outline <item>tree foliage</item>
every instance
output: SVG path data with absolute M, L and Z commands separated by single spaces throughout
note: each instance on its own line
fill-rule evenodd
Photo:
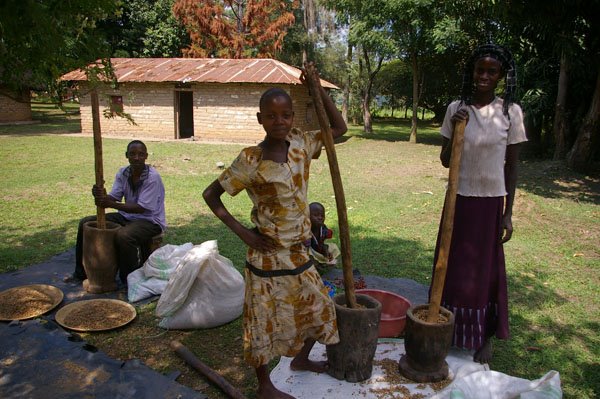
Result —
M 105 19 L 118 12 L 118 0 L 79 0 L 74 2 L 61 0 L 8 0 L 0 3 L 0 83 L 15 90 L 26 88 L 48 88 L 54 84 L 60 75 L 70 70 L 84 66 L 96 59 L 109 56 L 109 48 L 100 30 L 97 29 L 97 21 Z
M 174 14 L 186 27 L 190 35 L 191 45 L 183 50 L 185 56 L 194 57 L 253 58 L 251 57 L 266 58 L 273 57 L 281 50 L 287 29 L 295 23 L 295 17 L 293 11 L 300 4 L 295 0 L 290 1 L 280 0 L 208 0 L 200 2 L 193 0 L 176 0 L 173 9 Z
M 99 23 L 100 30 L 104 32 L 111 47 L 111 56 L 116 57 L 181 57 L 183 48 L 189 45 L 190 40 L 186 30 L 182 23 L 175 18 L 172 11 L 174 0 L 128 0 L 122 3 L 121 12 L 113 18 L 109 18 Z

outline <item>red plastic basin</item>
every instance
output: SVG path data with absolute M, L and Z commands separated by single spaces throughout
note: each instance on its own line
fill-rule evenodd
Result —
M 410 301 L 403 297 L 395 293 L 376 289 L 360 289 L 355 291 L 355 293 L 367 295 L 379 301 L 382 305 L 382 310 L 379 328 L 379 338 L 392 337 L 397 337 L 402 333 L 405 327 L 407 311 L 411 305 Z

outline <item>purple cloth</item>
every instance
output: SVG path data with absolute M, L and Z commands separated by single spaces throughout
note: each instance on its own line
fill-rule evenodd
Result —
M 147 220 L 160 226 L 163 231 L 167 228 L 164 202 L 165 198 L 165 189 L 161 178 L 158 172 L 152 166 L 147 166 L 142 174 L 138 183 L 135 187 L 131 184 L 130 175 L 130 167 L 127 166 L 120 169 L 117 173 L 111 191 L 109 195 L 119 201 L 124 198 L 126 203 L 137 203 L 147 211 L 140 214 L 128 213 L 120 210 L 119 213 L 128 220 Z
M 441 305 L 455 314 L 455 329 L 453 339 L 453 345 L 461 348 L 478 349 L 487 337 L 495 336 L 500 339 L 507 339 L 509 335 L 507 283 L 503 247 L 500 241 L 502 230 L 502 218 L 504 203 L 504 197 L 465 197 L 458 195 L 456 200 L 455 217 L 447 271 Z M 434 258 L 434 266 L 437 261 L 441 237 L 440 227 Z

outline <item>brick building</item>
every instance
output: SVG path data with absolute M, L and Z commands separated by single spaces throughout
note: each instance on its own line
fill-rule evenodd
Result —
M 281 87 L 289 93 L 293 100 L 295 115 L 295 126 L 304 129 L 317 129 L 318 125 L 313 105 L 307 89 L 299 80 L 301 70 L 272 59 L 232 59 L 156 58 L 152 59 L 114 58 L 111 63 L 118 82 L 118 88 L 103 86 L 98 89 L 99 94 L 102 134 L 141 138 L 183 139 L 193 137 L 198 140 L 256 143 L 264 138 L 264 132 L 256 119 L 260 95 L 269 87 Z M 92 134 L 91 100 L 85 72 L 77 70 L 63 76 L 61 80 L 77 82 L 79 86 L 82 133 Z M 132 125 L 124 117 L 102 118 L 113 111 L 121 111 L 130 115 L 137 125 Z M 331 89 L 338 87 L 322 80 L 323 87 Z
M 0 85 L 0 123 L 27 122 L 31 121 L 32 117 L 30 101 L 30 94 L 29 90 L 23 90 L 19 92 L 16 92 Z

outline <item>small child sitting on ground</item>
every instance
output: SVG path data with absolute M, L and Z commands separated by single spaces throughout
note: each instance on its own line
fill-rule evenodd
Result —
M 318 271 L 322 274 L 337 263 L 337 258 L 340 254 L 338 247 L 334 243 L 325 244 L 325 239 L 331 239 L 333 235 L 333 231 L 324 224 L 325 218 L 325 210 L 323 204 L 314 202 L 309 205 L 310 213 L 311 231 L 310 254 Z

